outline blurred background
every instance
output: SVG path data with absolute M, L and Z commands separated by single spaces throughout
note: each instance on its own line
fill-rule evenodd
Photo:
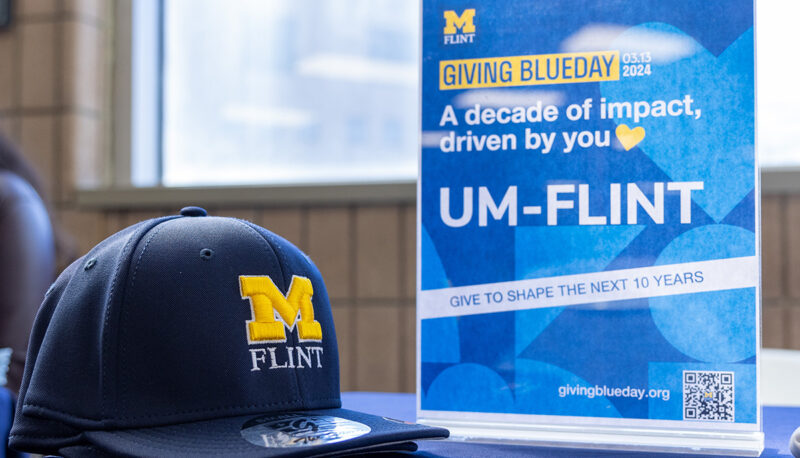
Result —
M 184 205 L 203 205 L 211 214 L 245 218 L 287 237 L 312 257 L 324 275 L 333 306 L 340 349 L 343 390 L 415 391 L 416 178 L 419 137 L 418 111 L 419 6 L 417 1 L 363 0 L 274 1 L 168 0 L 12 0 L 8 24 L 0 29 L 0 131 L 16 143 L 41 174 L 56 223 L 80 255 L 107 236 L 139 220 L 176 212 Z M 793 20 L 800 8 L 788 2 L 760 2 L 758 14 L 759 146 L 762 168 L 763 346 L 800 350 L 800 162 L 800 97 L 791 80 L 800 69 L 785 53 L 798 39 Z

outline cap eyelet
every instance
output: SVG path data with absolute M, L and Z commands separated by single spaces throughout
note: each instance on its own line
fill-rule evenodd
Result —
M 180 215 L 188 217 L 203 217 L 207 216 L 207 211 L 201 207 L 193 206 L 189 206 L 181 209 Z
M 97 261 L 96 257 L 91 259 L 89 259 L 84 266 L 84 271 L 87 271 L 91 269 L 96 265 Z
M 208 248 L 205 248 L 200 251 L 200 255 L 201 259 L 205 260 L 209 260 L 213 255 L 214 254 L 213 250 L 212 250 Z

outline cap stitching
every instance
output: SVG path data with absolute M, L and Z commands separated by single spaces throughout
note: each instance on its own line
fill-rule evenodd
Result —
M 104 364 L 105 352 L 107 346 L 111 305 L 114 299 L 117 282 L 122 265 L 126 262 L 128 258 L 125 254 L 134 240 L 138 243 L 152 228 L 157 226 L 163 222 L 177 218 L 174 216 L 170 216 L 148 220 L 157 222 L 143 232 L 139 237 L 135 237 L 136 233 L 135 231 L 131 234 L 123 248 L 121 257 L 116 266 L 110 290 L 110 293 L 105 305 L 104 312 L 104 318 L 102 344 L 103 353 L 101 357 L 102 372 L 101 373 L 102 390 L 100 419 L 111 417 L 105 416 L 108 396 L 107 389 L 108 384 L 107 379 L 108 366 Z M 144 222 L 138 224 L 144 225 Z M 130 227 L 135 227 L 136 225 Z
M 146 418 L 162 417 L 176 415 L 210 412 L 248 408 L 260 408 L 273 407 L 283 405 L 289 405 L 297 401 L 281 401 L 272 403 L 244 405 L 223 407 L 207 409 L 189 410 L 172 412 L 165 414 L 155 414 L 121 417 L 120 419 L 128 420 Z M 73 414 L 73 413 L 36 404 L 29 403 L 25 405 L 68 415 L 77 419 L 95 421 L 101 421 L 105 418 L 100 418 L 84 417 Z M 330 401 L 339 400 L 336 398 L 315 398 L 308 400 L 317 402 L 324 401 Z M 186 423 L 198 421 L 210 421 L 208 420 L 193 420 L 191 421 L 182 421 L 178 423 Z
M 248 229 L 256 234 L 259 239 L 263 240 L 266 245 L 274 252 L 278 261 L 278 264 L 283 282 L 286 285 L 287 281 L 283 268 L 283 264 L 285 261 L 285 257 L 279 245 L 273 246 L 270 240 L 248 222 L 237 220 L 236 221 L 243 225 Z M 297 390 L 297 394 L 302 401 L 304 398 L 303 392 L 297 371 L 292 371 L 295 379 Z
M 52 439 L 69 439 L 76 438 L 80 437 L 83 433 L 79 433 L 74 435 L 66 436 L 39 435 L 27 434 L 15 433 L 17 434 L 9 434 L 8 437 L 25 437 L 29 438 Z
M 283 256 L 279 246 L 275 246 L 262 234 L 247 222 L 237 219 L 236 221 L 250 231 L 255 233 L 256 237 L 260 240 L 275 254 L 281 277 L 282 282 L 286 287 L 287 281 L 283 266 L 284 261 Z M 299 399 L 302 401 L 304 397 L 302 391 L 297 371 L 291 371 L 295 379 L 296 393 Z
M 116 266 L 110 290 L 109 296 L 104 308 L 103 341 L 102 349 L 105 349 L 108 336 L 109 328 L 110 310 L 116 288 L 117 281 L 121 267 L 126 258 L 125 256 L 121 256 Z M 102 393 L 101 404 L 101 417 L 105 416 L 108 395 L 107 390 L 107 366 L 102 360 L 107 356 L 101 353 L 102 377 L 102 384 L 101 389 Z M 123 253 L 127 252 L 130 245 L 134 238 L 132 235 L 123 247 Z
M 279 258 L 279 251 L 277 247 L 273 247 L 271 243 L 256 230 L 252 227 L 246 222 L 242 220 L 236 219 L 232 219 L 236 222 L 243 226 L 248 230 L 254 233 L 260 241 L 261 240 L 276 256 L 276 258 Z M 278 267 L 280 270 L 282 280 L 285 285 L 286 282 L 285 275 L 283 269 L 280 258 L 278 261 Z
M 129 288 L 132 290 L 134 286 L 141 261 L 149 246 L 149 245 L 162 228 L 157 226 L 146 242 L 138 258 L 131 277 Z M 124 405 L 127 405 L 126 383 L 127 379 L 123 377 L 123 381 L 120 392 L 121 399 Z M 120 347 L 120 356 L 118 361 L 123 361 L 127 351 L 127 347 L 124 340 L 123 340 Z M 122 323 L 127 323 L 127 318 L 129 307 L 126 307 L 123 300 L 122 307 Z M 121 417 L 125 419 L 129 417 Z

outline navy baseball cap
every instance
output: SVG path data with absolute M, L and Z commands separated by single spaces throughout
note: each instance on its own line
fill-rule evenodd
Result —
M 207 216 L 202 208 L 186 207 L 177 215 L 142 221 L 106 239 L 64 271 L 46 294 L 33 328 L 10 443 L 15 450 L 69 456 L 200 456 L 301 456 L 416 449 L 413 440 L 448 437 L 447 430 L 341 409 L 338 352 L 331 308 L 320 273 L 308 257 L 288 241 L 252 223 L 237 219 Z

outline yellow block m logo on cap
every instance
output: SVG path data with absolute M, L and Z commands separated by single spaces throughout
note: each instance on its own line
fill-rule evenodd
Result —
M 250 300 L 253 320 L 247 322 L 248 340 L 250 344 L 270 342 L 286 342 L 286 327 L 290 330 L 297 327 L 299 341 L 322 341 L 322 332 L 320 323 L 315 320 L 312 302 L 313 288 L 311 281 L 307 277 L 293 276 L 288 292 L 285 296 L 280 291 L 269 276 L 241 276 L 239 278 L 241 298 Z M 276 320 L 276 311 L 280 321 Z M 300 318 L 298 322 L 298 313 Z
M 460 16 L 456 14 L 456 12 L 452 10 L 444 11 L 444 18 L 446 22 L 443 33 L 446 35 L 451 35 L 456 34 L 459 28 L 463 34 L 475 33 L 474 17 L 476 13 L 475 9 L 465 9 Z

